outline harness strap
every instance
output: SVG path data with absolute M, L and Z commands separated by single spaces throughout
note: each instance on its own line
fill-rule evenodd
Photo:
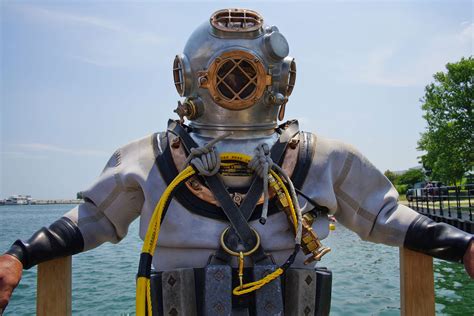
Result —
M 281 166 L 283 156 L 286 149 L 289 141 L 299 132 L 298 122 L 296 120 L 288 122 L 289 125 L 287 129 L 283 129 L 278 140 L 272 147 L 270 151 L 270 156 L 272 160 L 276 163 Z M 244 200 L 241 205 L 241 209 L 244 216 L 247 220 L 249 220 L 261 195 L 263 191 L 263 181 L 258 177 L 254 177 L 248 192 Z
M 236 239 L 232 238 L 232 234 L 236 234 L 243 243 L 246 249 L 250 249 L 255 243 L 255 237 L 248 222 L 263 191 L 263 183 L 258 177 L 254 177 L 248 193 L 242 204 L 241 208 L 237 207 L 231 198 L 225 186 L 220 177 L 215 176 L 204 176 L 205 181 L 219 202 L 223 211 L 231 224 L 233 229 L 229 231 L 228 235 L 226 239 L 235 243 Z M 299 131 L 297 121 L 292 121 L 287 123 L 287 128 L 283 129 L 280 128 L 281 133 L 279 139 L 271 149 L 271 156 L 274 161 L 280 163 L 289 140 L 295 136 Z M 198 146 L 185 129 L 177 121 L 169 121 L 168 131 L 180 137 L 187 151 Z M 261 262 L 265 261 L 265 265 L 269 262 L 268 258 L 264 253 L 262 247 L 260 247 L 252 256 L 253 262 Z M 221 258 L 228 262 L 229 256 L 224 255 L 222 249 L 219 252 Z

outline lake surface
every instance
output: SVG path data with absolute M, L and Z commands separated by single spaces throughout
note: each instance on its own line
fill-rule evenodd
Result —
M 399 264 L 398 249 L 362 241 L 352 232 L 338 224 L 336 229 L 323 243 L 334 250 L 324 257 L 321 265 L 329 267 L 334 272 L 331 315 L 399 315 Z M 135 294 L 135 279 L 142 242 L 138 236 L 138 220 L 131 224 L 127 237 L 116 245 L 107 243 L 96 249 L 74 256 L 73 263 L 73 315 L 127 315 L 134 314 Z M 470 280 L 461 265 L 435 260 L 436 315 L 474 315 L 474 282 Z M 0 251 L 4 252 L 16 238 L 26 239 L 42 226 L 47 226 L 71 208 L 71 205 L 33 205 L 31 206 L 0 206 Z M 22 281 L 14 293 L 13 297 L 4 315 L 35 315 L 36 267 L 24 272 Z

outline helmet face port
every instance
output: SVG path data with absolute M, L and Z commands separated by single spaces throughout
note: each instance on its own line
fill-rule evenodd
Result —
M 250 53 L 239 50 L 234 50 L 222 54 L 213 60 L 207 72 L 203 73 L 206 79 L 201 81 L 205 83 L 200 86 L 208 89 L 215 103 L 229 110 L 243 110 L 255 104 L 262 96 L 266 86 L 272 78 L 268 77 L 260 59 Z

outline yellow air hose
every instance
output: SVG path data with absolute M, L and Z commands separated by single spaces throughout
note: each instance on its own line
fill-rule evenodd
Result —
M 151 217 L 140 256 L 139 270 L 136 282 L 136 314 L 139 316 L 152 315 L 152 311 L 150 281 L 150 274 L 152 259 L 154 254 L 160 230 L 162 215 L 169 204 L 172 193 L 180 184 L 188 179 L 196 173 L 192 166 L 188 166 L 176 176 L 174 180 L 167 187 L 156 206 Z M 260 280 L 236 287 L 233 291 L 233 295 L 242 295 L 256 290 L 275 279 L 283 273 L 284 269 L 280 267 L 270 274 Z M 292 200 L 288 191 L 282 179 L 272 170 L 269 171 L 283 189 L 289 204 L 296 232 L 297 222 L 297 218 Z M 248 164 L 251 159 L 248 155 L 237 153 L 224 153 L 220 155 L 221 161 L 236 161 Z

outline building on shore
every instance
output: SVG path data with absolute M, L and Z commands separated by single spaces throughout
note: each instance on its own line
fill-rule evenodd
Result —
M 30 195 L 14 195 L 4 200 L 0 201 L 0 204 L 11 205 L 27 205 L 32 203 L 32 199 Z

